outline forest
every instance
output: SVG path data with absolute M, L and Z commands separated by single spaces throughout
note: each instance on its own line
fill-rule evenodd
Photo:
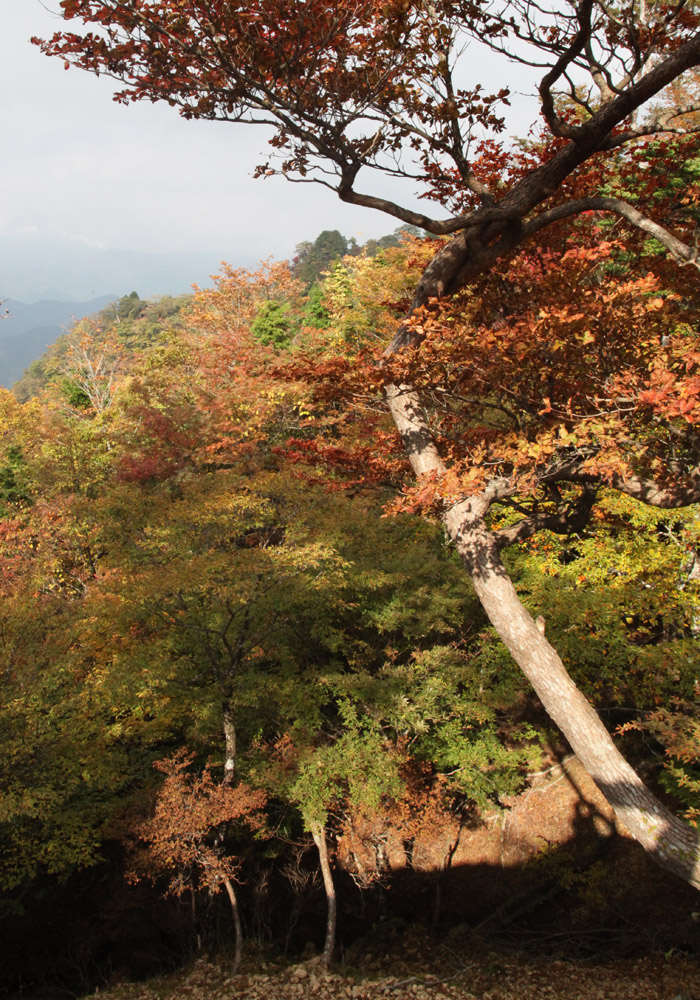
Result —
M 183 298 L 142 301 L 134 291 L 62 337 L 0 401 L 0 650 L 4 697 L 0 709 L 0 916 L 7 931 L 4 988 L 86 990 L 175 967 L 189 956 L 226 951 L 234 975 L 263 946 L 329 970 L 357 942 L 407 941 L 418 927 L 442 940 L 506 939 L 512 948 L 577 957 L 697 956 L 700 875 L 699 466 L 700 375 L 697 232 L 700 188 L 700 15 L 687 4 L 613 7 L 584 0 L 559 13 L 521 4 L 310 3 L 299 9 L 265 0 L 241 8 L 192 0 L 62 0 L 63 14 L 96 29 L 37 41 L 47 54 L 124 83 L 117 100 L 166 100 L 187 117 L 274 124 L 271 159 L 258 172 L 329 185 L 347 202 L 379 209 L 403 224 L 392 236 L 360 246 L 332 230 L 298 246 L 296 259 L 245 269 L 223 263 L 211 286 Z M 457 69 L 470 35 L 493 52 L 539 70 L 539 117 L 528 134 L 503 138 L 506 90 L 463 89 Z M 418 183 L 440 218 L 358 189 L 361 170 Z

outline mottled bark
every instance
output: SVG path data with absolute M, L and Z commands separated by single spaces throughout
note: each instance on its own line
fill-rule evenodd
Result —
M 236 758 L 236 732 L 233 708 L 229 701 L 225 701 L 222 707 L 224 736 L 225 744 L 225 754 L 223 784 L 228 785 L 232 784 L 235 776 Z

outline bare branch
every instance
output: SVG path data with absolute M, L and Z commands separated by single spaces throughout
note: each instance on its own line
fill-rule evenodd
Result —
M 593 6 L 593 0 L 582 0 L 577 14 L 579 29 L 568 48 L 564 51 L 551 69 L 543 78 L 538 87 L 544 116 L 554 136 L 573 138 L 577 131 L 576 127 L 563 122 L 560 116 L 556 113 L 552 91 L 553 84 L 565 74 L 567 69 L 590 41 L 591 33 L 591 14 Z

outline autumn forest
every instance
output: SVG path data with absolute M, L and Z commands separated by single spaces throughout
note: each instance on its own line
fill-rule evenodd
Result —
M 317 953 L 319 968 L 332 969 L 354 942 L 409 933 L 499 936 L 511 946 L 590 959 L 611 945 L 615 955 L 697 954 L 700 875 L 700 679 L 697 647 L 700 628 L 700 363 L 697 234 L 700 204 L 700 20 L 695 4 L 571 2 L 562 9 L 522 3 L 255 1 L 241 8 L 223 0 L 62 0 L 65 31 L 37 42 L 48 56 L 119 81 L 118 101 L 164 100 L 190 118 L 271 125 L 270 157 L 257 172 L 331 187 L 344 202 L 384 211 L 393 234 L 361 245 L 330 229 L 298 247 L 294 259 L 245 269 L 223 263 L 212 284 L 188 296 L 144 301 L 131 292 L 58 340 L 0 400 L 0 917 L 10 945 L 0 988 L 92 990 L 115 977 L 138 978 L 222 950 L 234 973 L 264 947 L 292 957 Z M 468 39 L 476 39 L 495 63 L 528 65 L 537 81 L 535 119 L 513 135 L 504 126 L 510 91 L 465 84 L 461 67 Z M 542 795 L 537 817 L 516 819 L 550 779 L 571 798 Z M 368 193 L 373 172 L 397 197 Z M 142 941 L 136 961 L 126 927 Z M 401 202 L 408 181 L 421 198 Z

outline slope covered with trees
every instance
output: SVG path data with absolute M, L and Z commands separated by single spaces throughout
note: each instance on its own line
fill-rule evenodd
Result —
M 685 435 L 679 466 L 676 445 L 659 436 L 635 453 L 608 448 L 606 430 L 595 424 L 597 395 L 560 416 L 562 434 L 544 449 L 536 442 L 535 469 L 521 477 L 522 460 L 533 444 L 524 433 L 506 457 L 445 452 L 411 364 L 431 345 L 433 331 L 449 328 L 462 299 L 546 241 L 560 247 L 551 263 L 564 265 L 568 242 L 593 212 L 624 223 L 632 254 L 637 233 L 657 241 L 677 264 L 695 268 L 695 254 L 682 220 L 668 228 L 647 168 L 646 148 L 659 149 L 664 160 L 695 140 L 694 105 L 676 99 L 647 121 L 641 111 L 700 63 L 700 35 L 695 11 L 686 5 L 624 6 L 619 12 L 590 0 L 539 11 L 509 1 L 493 9 L 448 2 L 436 5 L 310 4 L 301 11 L 264 0 L 243 10 L 225 5 L 213 11 L 199 1 L 124 4 L 118 0 L 63 0 L 63 14 L 96 29 L 84 35 L 67 30 L 42 43 L 44 51 L 93 72 L 105 71 L 122 83 L 117 100 L 166 100 L 186 117 L 272 125 L 274 155 L 257 172 L 326 184 L 348 203 L 375 208 L 446 240 L 435 245 L 386 354 L 385 398 L 419 484 L 418 494 L 436 494 L 444 523 L 492 623 L 549 712 L 634 836 L 664 865 L 700 888 L 700 860 L 696 835 L 660 804 L 617 750 L 591 706 L 575 687 L 561 659 L 518 597 L 499 553 L 506 541 L 555 524 L 580 525 L 598 488 L 607 485 L 663 509 L 697 501 L 697 453 Z M 520 157 L 505 149 L 499 138 L 508 90 L 463 86 L 458 67 L 470 39 L 487 47 L 494 58 L 523 64 L 539 74 L 540 142 Z M 360 178 L 371 172 L 422 182 L 422 196 L 441 206 L 437 217 L 362 190 Z M 632 397 L 653 407 L 669 398 L 661 387 L 674 362 L 654 356 L 646 362 L 661 373 L 659 387 L 632 366 Z M 490 522 L 494 510 L 512 507 L 525 492 L 521 526 L 496 535 Z M 595 256 L 610 244 L 596 225 L 583 252 Z M 663 414 L 682 423 L 693 408 L 679 401 Z M 567 435 L 583 421 L 589 433 L 583 446 Z M 683 393 L 691 391 L 695 376 L 692 362 L 682 379 Z M 594 394 L 612 383 L 600 368 Z M 474 317 L 492 332 L 497 316 Z M 543 393 L 541 412 L 548 413 L 552 395 Z M 551 322 L 569 321 L 554 308 Z M 614 406 L 605 401 L 603 425 Z
M 325 871 L 330 905 L 325 955 L 334 951 L 336 875 L 343 871 L 368 887 L 388 874 L 387 831 L 407 844 L 503 807 L 541 767 L 554 739 L 492 630 L 440 527 L 440 509 L 432 479 L 418 491 L 381 401 L 386 373 L 376 360 L 435 243 L 408 236 L 375 256 L 348 256 L 316 287 L 324 323 L 305 322 L 311 295 L 284 264 L 264 264 L 256 273 L 228 268 L 152 338 L 142 302 L 128 318 L 122 304 L 81 336 L 39 393 L 24 403 L 4 393 L 0 460 L 3 676 L 0 769 L 3 908 L 7 918 L 61 880 L 117 857 L 122 874 L 176 894 L 222 890 L 237 910 L 236 882 L 278 867 L 293 841 L 314 840 Z M 581 510 L 567 493 L 543 497 L 541 513 L 528 509 L 527 481 L 567 433 L 588 448 L 591 421 L 616 463 L 621 449 L 653 448 L 658 431 L 646 379 L 668 366 L 668 324 L 684 323 L 683 300 L 660 253 L 645 262 L 662 270 L 636 279 L 629 259 L 616 244 L 590 254 L 584 229 L 565 262 L 591 292 L 583 320 L 563 298 L 554 322 L 583 332 L 544 349 L 532 309 L 541 281 L 553 302 L 555 278 L 541 264 L 543 250 L 517 260 L 437 327 L 409 363 L 415 383 L 439 366 L 441 390 L 431 390 L 431 418 L 445 448 L 469 449 L 476 471 L 509 461 L 519 470 L 523 490 L 492 522 L 522 597 L 566 657 L 570 672 L 615 731 L 624 723 L 628 745 L 691 819 L 697 813 L 696 662 L 698 521 L 695 508 L 659 512 L 603 486 Z M 622 393 L 610 373 L 617 370 L 640 399 L 592 416 L 575 410 L 584 400 Z M 521 290 L 497 334 L 518 350 L 496 356 L 489 338 L 505 282 Z M 282 342 L 260 332 L 268 303 L 277 303 L 294 322 Z M 663 405 L 675 414 L 684 367 L 673 383 L 666 377 Z M 523 530 L 523 512 L 542 518 L 541 531 Z M 471 378 L 480 388 L 475 399 L 463 384 Z M 614 319 L 617 344 L 605 339 Z
M 123 870 L 173 893 L 225 892 L 240 939 L 237 879 L 272 871 L 291 843 L 315 845 L 328 905 L 323 961 L 333 957 L 339 869 L 365 887 L 387 873 L 387 829 L 398 835 L 409 868 L 416 842 L 439 827 L 475 828 L 519 791 L 564 737 L 614 808 L 620 824 L 664 867 L 698 888 L 698 533 L 700 394 L 696 254 L 698 134 L 684 74 L 700 63 L 700 34 L 694 11 L 683 6 L 616 10 L 585 1 L 532 22 L 530 8 L 355 4 L 298 8 L 104 0 L 63 0 L 63 12 L 97 28 L 95 34 L 58 33 L 44 50 L 124 81 L 123 99 L 167 99 L 189 116 L 272 122 L 283 174 L 333 185 L 344 200 L 381 209 L 428 234 L 405 233 L 398 245 L 359 255 L 328 233 L 298 254 L 310 270 L 266 261 L 255 271 L 228 267 L 152 338 L 138 298 L 74 342 L 41 393 L 24 403 L 4 393 L 0 465 L 3 671 L 9 694 L 0 719 L 3 875 L 8 911 L 43 883 L 118 855 Z M 508 94 L 459 89 L 455 65 L 466 35 L 539 70 L 540 126 L 506 149 L 498 109 Z M 368 168 L 419 180 L 439 219 L 359 191 L 357 177 Z M 621 747 L 657 786 L 643 784 Z

